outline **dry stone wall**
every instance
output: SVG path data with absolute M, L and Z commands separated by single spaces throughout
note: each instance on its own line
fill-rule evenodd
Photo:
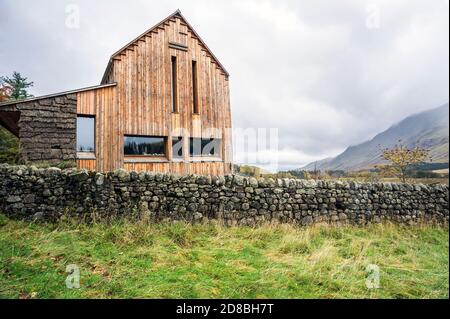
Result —
M 56 168 L 42 169 L 24 166 L 10 166 L 2 164 L 0 168 L 0 211 L 14 218 L 29 219 L 54 220 L 65 214 L 90 215 L 93 211 L 99 216 L 129 216 L 137 213 L 150 216 L 156 220 L 182 220 L 190 222 L 198 222 L 210 219 L 218 219 L 229 225 L 256 225 L 260 223 L 273 221 L 296 224 L 304 226 L 319 223 L 343 224 L 348 223 L 362 225 L 381 222 L 387 220 L 397 223 L 409 225 L 420 223 L 432 223 L 448 225 L 449 212 L 448 205 L 448 185 L 435 185 L 431 186 L 387 183 L 381 184 L 366 184 L 320 181 L 256 179 L 237 176 L 210 177 L 204 176 L 179 176 L 163 174 L 129 172 L 121 170 L 105 174 L 72 169 L 62 171 Z

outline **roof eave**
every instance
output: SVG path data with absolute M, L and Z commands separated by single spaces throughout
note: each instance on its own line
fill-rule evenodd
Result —
M 115 82 L 113 83 L 100 85 L 87 87 L 74 90 L 66 91 L 37 97 L 33 97 L 28 99 L 9 101 L 2 103 L 0 103 L 0 107 L 10 105 L 25 103 L 44 99 L 49 98 L 57 97 L 65 95 L 78 93 L 92 90 L 110 87 L 116 86 L 118 84 Z

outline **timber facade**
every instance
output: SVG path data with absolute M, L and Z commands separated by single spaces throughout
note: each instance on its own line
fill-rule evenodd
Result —
M 178 10 L 112 55 L 99 86 L 17 102 L 11 102 L 0 105 L 0 123 L 21 140 L 21 157 L 24 162 L 68 160 L 76 160 L 78 167 L 103 172 L 112 171 L 119 168 L 135 171 L 149 171 L 182 174 L 221 175 L 232 173 L 231 115 L 229 89 L 229 74 Z M 32 146 L 23 142 L 28 138 L 35 142 L 49 133 L 56 139 L 48 143 L 44 141 L 40 143 L 42 151 L 33 155 Z M 31 125 L 25 110 L 30 103 L 44 108 L 41 113 L 37 108 L 32 122 L 48 124 Z M 58 142 L 58 133 L 66 136 L 67 140 Z M 43 133 L 33 126 L 43 126 Z M 48 115 L 47 119 L 38 117 L 44 113 Z

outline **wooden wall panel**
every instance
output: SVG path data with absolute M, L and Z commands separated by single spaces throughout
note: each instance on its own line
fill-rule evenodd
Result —
M 182 19 L 177 16 L 170 19 L 135 42 L 114 58 L 107 81 L 118 83 L 116 87 L 79 93 L 78 113 L 96 115 L 96 169 L 100 171 L 109 171 L 122 167 L 129 170 L 144 170 L 188 174 L 192 173 L 199 174 L 221 175 L 231 173 L 231 135 L 226 133 L 231 127 L 228 78 L 193 32 Z M 213 137 L 222 139 L 222 162 L 192 162 L 187 155 L 182 163 L 125 163 L 123 152 L 123 135 L 165 136 L 170 144 L 172 136 L 183 136 L 187 142 L 189 137 Z M 178 112 L 172 114 L 171 56 L 176 56 L 177 60 Z M 193 114 L 192 61 L 197 61 L 198 94 L 199 114 Z M 169 42 L 187 46 L 187 50 L 169 47 Z
M 169 163 L 124 163 L 124 169 L 131 171 L 135 171 L 139 172 L 144 171 L 152 171 L 165 173 L 186 174 L 209 175 L 223 175 L 229 173 L 223 164 L 219 162 L 191 162 L 187 163 L 183 162 L 173 162 Z
M 81 169 L 86 169 L 92 171 L 96 171 L 96 160 L 82 160 L 78 159 L 77 162 L 77 167 Z
M 115 87 L 108 87 L 77 93 L 77 113 L 79 114 L 95 116 L 95 142 L 96 170 L 101 171 L 109 171 L 113 170 L 119 166 L 117 147 L 120 136 L 117 131 L 117 124 L 118 124 L 116 108 L 117 104 L 115 100 Z

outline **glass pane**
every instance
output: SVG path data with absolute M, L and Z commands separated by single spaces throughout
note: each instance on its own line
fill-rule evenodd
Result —
M 197 65 L 196 61 L 192 61 L 192 78 L 193 98 L 193 113 L 197 114 L 199 113 L 198 106 L 198 92 L 197 73 Z
M 178 98 L 177 79 L 177 60 L 175 56 L 173 56 L 171 57 L 172 65 L 171 64 L 172 72 L 172 79 L 171 77 L 172 83 L 172 112 L 178 112 Z
M 201 156 L 202 152 L 202 142 L 201 138 L 190 138 L 190 156 Z
M 210 138 L 212 139 L 202 139 L 202 156 L 211 156 L 218 157 L 220 154 L 219 150 L 220 144 L 220 140 L 218 139 L 214 139 Z
M 212 139 L 190 138 L 190 157 L 198 157 L 202 156 L 207 157 L 220 157 L 220 151 L 221 139 Z
M 173 137 L 172 142 L 172 150 L 173 158 L 182 158 L 183 156 L 183 144 L 182 137 Z
M 95 152 L 95 118 L 91 117 L 77 117 L 77 127 L 76 131 L 77 137 L 77 152 Z
M 129 136 L 125 136 L 124 147 L 124 155 L 136 155 L 159 156 L 165 156 L 165 137 L 151 137 Z

